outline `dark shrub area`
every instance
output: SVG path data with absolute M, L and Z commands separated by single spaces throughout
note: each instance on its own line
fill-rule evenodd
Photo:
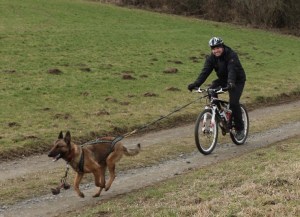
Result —
M 230 22 L 238 24 L 247 25 L 262 28 L 276 28 L 291 34 L 300 35 L 300 0 L 110 0 L 105 1 L 113 3 L 123 6 L 132 6 L 147 9 L 163 12 L 189 16 L 195 16 L 200 18 L 223 22 Z

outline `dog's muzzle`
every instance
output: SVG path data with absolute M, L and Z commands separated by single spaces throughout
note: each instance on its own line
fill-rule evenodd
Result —
M 61 158 L 61 154 L 57 154 L 56 156 L 51 153 L 50 154 L 49 152 L 48 157 L 53 157 L 53 162 L 54 162 L 60 159 Z

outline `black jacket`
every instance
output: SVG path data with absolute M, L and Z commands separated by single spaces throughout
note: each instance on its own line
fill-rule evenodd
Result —
M 237 54 L 229 47 L 224 45 L 224 50 L 223 54 L 219 57 L 217 57 L 212 54 L 208 56 L 206 60 L 203 68 L 196 81 L 195 82 L 196 86 L 201 86 L 205 81 L 211 73 L 214 69 L 215 70 L 219 80 L 222 84 L 227 85 L 227 83 L 235 83 L 233 84 L 243 83 L 246 81 L 246 77 L 245 72 L 240 62 Z

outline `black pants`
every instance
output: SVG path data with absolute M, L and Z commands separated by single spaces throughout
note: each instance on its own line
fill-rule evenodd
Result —
M 237 83 L 234 89 L 233 90 L 229 90 L 229 102 L 230 108 L 232 111 L 232 116 L 235 124 L 235 128 L 237 131 L 244 130 L 244 124 L 242 118 L 242 112 L 241 110 L 239 101 L 243 91 L 245 83 L 244 82 L 242 83 Z M 226 87 L 227 85 L 226 83 L 222 82 L 218 79 L 213 81 L 211 86 L 209 87 L 212 88 L 216 88 L 221 86 L 222 87 Z

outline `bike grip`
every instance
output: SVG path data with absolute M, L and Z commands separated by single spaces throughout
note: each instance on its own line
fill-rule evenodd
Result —
M 222 88 L 223 91 L 228 91 L 230 89 L 227 85 L 226 87 Z

